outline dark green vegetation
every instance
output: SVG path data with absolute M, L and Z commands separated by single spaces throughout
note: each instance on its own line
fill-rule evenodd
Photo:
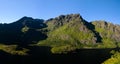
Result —
M 45 56 L 47 57 L 52 54 L 66 54 L 71 53 L 77 50 L 82 49 L 87 49 L 110 48 L 119 48 L 120 46 L 120 27 L 119 25 L 115 25 L 111 23 L 104 21 L 96 21 L 88 22 L 82 18 L 79 14 L 71 14 L 67 15 L 61 15 L 58 17 L 49 19 L 45 21 L 46 20 L 38 19 L 34 19 L 30 17 L 24 17 L 15 22 L 7 24 L 0 24 L 0 50 L 1 50 L 12 55 L 25 56 L 39 57 L 39 53 L 42 57 L 42 53 L 43 53 L 43 57 L 45 53 L 46 54 Z M 118 55 L 120 53 L 115 53 L 115 55 Z M 41 51 L 41 52 L 38 52 L 38 50 Z

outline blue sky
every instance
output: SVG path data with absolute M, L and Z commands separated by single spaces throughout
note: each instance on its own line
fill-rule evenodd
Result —
M 60 15 L 65 14 L 63 15 L 74 13 L 72 14 L 77 13 L 79 13 L 84 19 L 88 21 L 99 20 L 105 20 L 109 22 L 111 22 L 115 24 L 120 24 L 120 0 L 0 0 L 0 23 L 8 23 L 13 22 L 23 17 L 23 16 L 27 16 L 30 17 L 43 19 L 47 20 L 47 19 L 56 17 Z

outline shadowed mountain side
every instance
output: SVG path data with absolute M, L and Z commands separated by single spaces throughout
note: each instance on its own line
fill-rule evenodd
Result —
M 0 24 L 0 43 L 9 44 L 14 44 L 23 45 L 23 46 L 27 45 L 31 43 L 37 43 L 39 41 L 47 38 L 47 35 L 45 34 L 41 31 L 39 30 L 46 27 L 47 27 L 43 22 L 45 21 L 41 19 L 34 19 L 30 17 L 24 17 L 15 22 L 7 24 Z
M 34 29 L 29 29 L 26 33 L 22 35 L 20 42 L 23 42 L 18 45 L 23 45 L 21 46 L 27 45 L 33 43 L 31 44 L 36 44 L 38 41 L 43 40 L 47 38 L 47 35 L 39 31 L 37 31 Z

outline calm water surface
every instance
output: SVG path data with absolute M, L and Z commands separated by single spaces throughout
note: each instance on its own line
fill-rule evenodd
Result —
M 71 52 L 67 54 L 51 54 L 48 48 L 40 47 L 35 47 L 30 49 L 33 50 L 28 53 L 31 55 L 25 56 L 16 56 L 8 54 L 2 51 L 0 51 L 0 64 L 46 64 L 44 63 L 51 64 L 65 64 L 63 63 L 70 64 L 100 64 L 111 56 L 110 51 L 114 49 L 80 49 L 73 52 Z

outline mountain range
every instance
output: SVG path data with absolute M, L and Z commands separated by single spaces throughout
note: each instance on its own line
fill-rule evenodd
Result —
M 120 47 L 120 25 L 117 25 L 101 20 L 89 22 L 82 18 L 83 17 L 79 14 L 69 14 L 67 15 L 61 15 L 57 17 L 48 19 L 49 20 L 38 19 L 34 19 L 30 17 L 26 17 L 26 16 L 16 21 L 16 22 L 0 24 L 0 42 L 3 46 L 3 44 L 7 46 L 8 45 L 16 45 L 21 47 L 25 47 L 31 45 L 44 46 L 51 47 L 51 52 L 54 53 L 65 53 L 76 50 L 76 49 L 87 48 L 113 48 Z
M 0 23 L 0 61 L 1 59 L 0 63 L 3 64 L 10 64 L 8 63 L 17 64 L 33 64 L 42 63 L 47 64 L 45 63 L 57 64 L 61 63 L 78 64 L 101 64 L 99 63 L 106 64 L 111 64 L 113 61 L 113 64 L 120 63 L 120 54 L 119 50 L 120 44 L 120 25 L 113 24 L 109 22 L 102 20 L 98 20 L 89 22 L 82 18 L 83 17 L 79 14 L 69 14 L 65 15 L 61 15 L 57 17 L 48 19 L 49 20 L 39 19 L 33 19 L 35 18 L 25 16 L 18 20 L 14 22 L 10 23 Z

